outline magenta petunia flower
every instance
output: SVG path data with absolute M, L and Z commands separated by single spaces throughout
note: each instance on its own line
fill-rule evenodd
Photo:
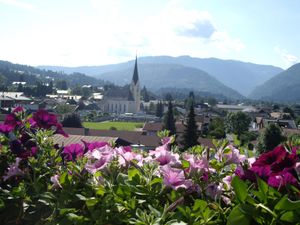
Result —
M 81 141 L 84 143 L 85 147 L 87 150 L 87 151 L 91 151 L 97 148 L 100 148 L 105 146 L 106 145 L 110 145 L 106 142 L 90 142 L 90 143 L 83 140 Z
M 0 132 L 4 134 L 9 134 L 13 129 L 13 127 L 9 125 L 5 124 L 0 124 Z
M 39 110 L 33 114 L 32 118 L 29 119 L 29 121 L 31 125 L 33 128 L 52 129 L 53 127 L 56 128 L 55 133 L 60 134 L 65 136 L 69 136 L 63 131 L 62 125 L 57 121 L 57 119 L 56 115 L 48 112 L 48 111 L 41 109 Z
M 249 163 L 251 165 L 247 168 L 240 167 L 239 165 L 235 173 L 243 179 L 248 179 L 252 181 L 256 181 L 255 176 L 258 176 L 267 182 L 271 186 L 280 189 L 284 188 L 288 184 L 295 186 L 299 186 L 296 170 L 297 170 L 297 165 L 298 157 L 295 150 L 293 148 L 292 152 L 288 152 L 283 146 L 278 146 L 272 151 L 262 154 L 255 162 Z
M 280 189 L 284 188 L 287 184 L 290 184 L 296 186 L 298 185 L 298 181 L 297 180 L 291 173 L 287 172 L 282 172 L 284 173 L 276 174 L 278 175 L 273 174 L 269 177 L 267 181 L 270 186 Z
M 71 144 L 67 146 L 64 147 L 62 152 L 65 157 L 65 159 L 70 161 L 74 161 L 76 158 L 81 157 L 84 155 L 84 149 L 82 145 L 77 143 L 75 144 Z
M 13 111 L 11 111 L 15 114 L 22 113 L 24 112 L 24 108 L 21 106 L 17 106 L 16 109 L 15 107 Z
M 15 114 L 8 114 L 5 119 L 4 124 L 11 127 L 10 129 L 12 129 L 12 130 L 16 128 L 16 127 L 21 125 L 22 123 L 16 116 Z
M 297 155 L 287 152 L 285 148 L 282 146 L 278 146 L 272 151 L 263 154 L 252 164 L 252 168 L 249 170 L 251 170 L 260 176 L 260 177 L 265 178 L 269 177 L 272 173 L 277 173 L 282 171 L 285 169 L 294 169 L 295 165 L 297 161 Z
M 176 190 L 180 188 L 188 189 L 188 188 L 192 186 L 192 184 L 193 184 L 191 180 L 186 180 L 185 178 L 184 171 L 180 169 L 170 167 L 169 165 L 166 165 L 161 168 L 161 172 L 163 176 L 163 180 L 165 185 L 171 187 Z

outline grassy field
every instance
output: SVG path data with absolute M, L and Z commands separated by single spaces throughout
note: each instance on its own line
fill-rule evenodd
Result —
M 117 130 L 122 130 L 133 131 L 137 128 L 141 128 L 143 127 L 143 123 L 135 122 L 84 122 L 83 125 L 84 127 L 92 129 L 105 130 L 110 130 L 115 128 Z

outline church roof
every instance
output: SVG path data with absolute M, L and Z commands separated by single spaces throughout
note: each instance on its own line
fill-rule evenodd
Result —
M 133 101 L 133 96 L 130 90 L 129 85 L 127 85 L 123 87 L 115 87 L 108 90 L 105 94 L 106 97 L 110 99 L 126 100 Z
M 134 71 L 133 75 L 132 80 L 134 83 L 135 84 L 138 82 L 139 78 L 138 73 L 137 62 L 137 58 L 136 56 L 135 63 Z

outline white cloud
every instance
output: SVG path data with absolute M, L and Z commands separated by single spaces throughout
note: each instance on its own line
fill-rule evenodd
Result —
M 19 8 L 30 11 L 35 12 L 36 10 L 35 6 L 31 4 L 27 3 L 17 0 L 0 0 L 0 4 L 3 4 Z
M 278 55 L 279 53 L 279 55 L 284 63 L 285 66 L 288 67 L 289 67 L 299 62 L 299 58 L 296 56 L 289 53 L 288 52 L 287 50 L 282 48 L 278 46 L 276 46 L 275 45 L 274 50 Z
M 208 11 L 186 10 L 182 5 L 181 1 L 173 0 L 163 8 L 157 8 L 153 14 L 147 13 L 137 18 L 132 11 L 128 11 L 123 1 L 119 0 L 90 0 L 90 8 L 84 9 L 76 9 L 82 14 L 72 17 L 72 13 L 65 15 L 63 8 L 58 12 L 48 11 L 44 8 L 48 15 L 54 14 L 57 22 L 42 21 L 35 26 L 31 25 L 25 28 L 23 32 L 13 37 L 7 35 L 0 38 L 0 52 L 5 53 L 5 59 L 15 62 L 24 63 L 33 65 L 46 64 L 73 66 L 86 65 L 95 65 L 121 62 L 133 59 L 137 51 L 138 56 L 155 55 L 169 55 L 173 56 L 186 55 L 197 57 L 213 57 L 228 58 L 230 54 L 236 54 L 244 48 L 244 44 L 237 38 L 232 37 L 218 26 L 212 15 Z M 13 5 L 31 10 L 37 9 L 32 5 L 28 4 L 23 5 L 19 0 L 0 0 L 0 3 Z
M 235 39 L 229 36 L 228 33 L 220 31 L 216 31 L 212 36 L 210 40 L 211 40 L 213 45 L 225 52 L 232 51 L 232 50 L 238 52 L 245 48 L 245 45 L 239 39 L 235 38 Z

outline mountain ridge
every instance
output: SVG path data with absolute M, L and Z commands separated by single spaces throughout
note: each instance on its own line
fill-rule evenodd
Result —
M 138 60 L 139 65 L 144 63 L 169 64 L 177 64 L 185 66 L 192 67 L 202 70 L 213 76 L 227 86 L 237 91 L 246 96 L 258 85 L 263 83 L 283 70 L 282 68 L 269 65 L 262 65 L 249 62 L 245 62 L 237 60 L 212 58 L 199 58 L 187 56 L 180 56 L 176 57 L 166 56 L 147 56 L 145 57 L 139 57 Z M 104 73 L 121 70 L 127 68 L 132 67 L 134 60 L 130 60 L 122 63 L 98 66 L 69 67 L 43 66 L 39 66 L 42 68 L 46 68 L 59 71 L 63 71 L 67 73 L 74 72 L 81 72 L 94 77 L 100 77 Z
M 286 70 L 278 74 L 272 78 L 261 85 L 256 87 L 253 91 L 249 96 L 250 98 L 257 99 L 265 100 L 280 101 L 300 102 L 300 63 L 297 63 Z

